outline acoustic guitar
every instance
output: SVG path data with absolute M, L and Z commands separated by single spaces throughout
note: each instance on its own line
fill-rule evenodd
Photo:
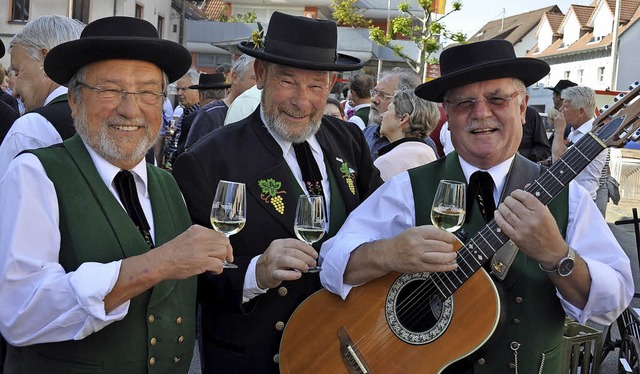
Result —
M 483 267 L 509 239 L 492 220 L 463 245 L 458 246 L 458 268 L 452 272 L 403 274 L 392 273 L 352 289 L 345 301 L 326 290 L 318 291 L 305 300 L 296 310 L 286 325 L 280 347 L 280 373 L 409 373 L 418 370 L 422 373 L 439 373 L 451 364 L 479 349 L 490 337 L 496 328 L 500 312 L 500 301 L 495 285 Z M 640 85 L 637 81 L 626 95 L 619 95 L 612 106 L 603 108 L 603 112 L 594 122 L 593 131 L 569 148 L 563 156 L 525 189 L 547 205 L 561 190 L 603 150 L 611 146 L 621 146 L 630 140 L 637 141 L 640 137 L 640 100 L 636 100 L 640 90 Z

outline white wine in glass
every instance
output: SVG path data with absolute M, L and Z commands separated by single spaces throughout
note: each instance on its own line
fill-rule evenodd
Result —
M 326 213 L 323 196 L 309 195 L 300 195 L 298 200 L 294 225 L 294 232 L 299 239 L 310 245 L 320 240 L 325 234 L 327 224 Z M 316 266 L 308 269 L 310 273 L 318 272 L 321 270 L 320 266 Z
M 233 182 L 222 180 L 219 183 L 213 200 L 210 217 L 210 221 L 214 229 L 228 237 L 239 232 L 244 226 L 246 222 L 246 196 L 244 183 Z M 237 265 L 223 260 L 223 268 L 237 268 Z
M 431 220 L 433 225 L 449 232 L 454 232 L 461 228 L 465 218 L 466 198 L 466 184 L 462 182 L 446 180 L 441 180 L 437 189 L 431 212 Z

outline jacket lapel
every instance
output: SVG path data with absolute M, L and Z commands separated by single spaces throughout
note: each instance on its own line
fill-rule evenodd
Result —
M 125 258 L 135 256 L 146 252 L 149 249 L 146 243 L 124 209 L 120 205 L 104 183 L 98 173 L 84 144 L 79 136 L 76 135 L 63 143 L 65 147 L 76 164 L 99 204 L 115 235 Z

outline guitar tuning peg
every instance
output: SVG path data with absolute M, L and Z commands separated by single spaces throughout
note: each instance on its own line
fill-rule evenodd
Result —
M 636 81 L 630 85 L 629 90 L 631 90 L 640 85 L 640 82 Z
M 620 97 L 619 96 L 615 96 L 613 99 L 614 103 L 615 102 L 619 101 Z

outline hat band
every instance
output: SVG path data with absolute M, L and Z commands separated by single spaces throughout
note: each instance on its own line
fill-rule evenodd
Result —
M 325 48 L 301 45 L 278 40 L 266 39 L 264 51 L 269 54 L 276 55 L 280 57 L 299 60 L 305 60 L 314 62 L 329 63 L 334 63 L 337 59 L 337 53 L 336 49 L 330 48 Z

